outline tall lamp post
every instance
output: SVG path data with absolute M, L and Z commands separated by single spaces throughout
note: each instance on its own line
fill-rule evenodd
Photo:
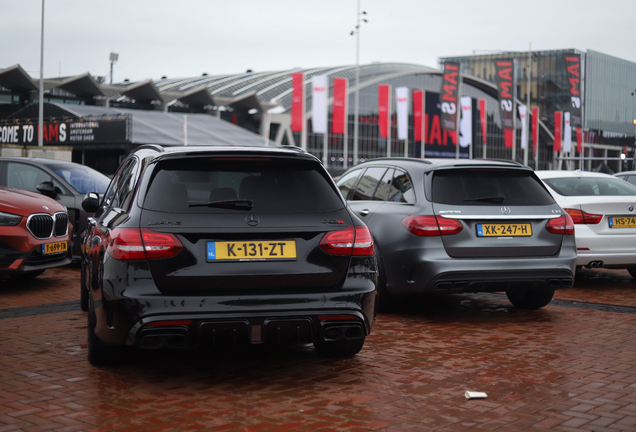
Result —
M 360 70 L 359 59 L 360 24 L 361 15 L 366 15 L 365 11 L 360 12 L 360 0 L 357 0 L 357 23 L 354 31 L 351 32 L 351 35 L 356 35 L 356 59 L 355 80 L 354 103 L 354 125 L 353 148 L 353 160 L 352 165 L 356 165 L 358 160 L 358 152 L 359 146 L 358 144 L 359 136 L 359 74 Z M 369 22 L 365 19 L 361 20 L 365 23 Z M 344 144 L 348 146 L 348 143 Z
M 41 39 L 40 62 L 40 73 L 39 86 L 38 121 L 38 146 L 43 146 L 43 94 L 44 90 L 43 75 L 43 62 L 44 28 L 44 7 L 46 1 L 42 0 L 42 6 L 41 29 Z

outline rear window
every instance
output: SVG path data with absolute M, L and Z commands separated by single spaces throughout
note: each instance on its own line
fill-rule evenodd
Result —
M 435 171 L 432 183 L 432 200 L 436 203 L 454 205 L 546 205 L 553 204 L 554 200 L 532 172 L 523 170 L 495 169 L 453 169 Z
M 558 178 L 544 179 L 543 181 L 551 187 L 556 192 L 563 196 L 603 196 L 636 195 L 636 187 L 620 179 L 612 177 L 605 178 L 583 177 L 569 177 L 565 178 Z
M 147 209 L 164 212 L 214 213 L 235 212 L 280 213 L 312 213 L 342 209 L 344 205 L 327 172 L 316 162 L 285 159 L 284 160 L 259 158 L 253 160 L 237 159 L 202 158 L 173 160 L 160 162 L 154 172 L 143 207 Z M 251 208 L 243 206 L 246 199 Z

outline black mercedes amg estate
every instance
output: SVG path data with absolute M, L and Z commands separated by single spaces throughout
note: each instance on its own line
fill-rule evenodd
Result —
M 142 146 L 123 161 L 102 199 L 92 193 L 87 194 L 82 206 L 95 214 L 82 236 L 82 267 L 81 307 L 88 312 L 88 360 L 94 365 L 125 361 L 134 349 L 187 348 L 258 345 L 313 344 L 320 355 L 349 357 L 359 352 L 372 329 L 376 313 L 377 265 L 373 240 L 367 227 L 348 207 L 334 182 L 317 158 L 298 148 L 212 147 L 176 147 Z

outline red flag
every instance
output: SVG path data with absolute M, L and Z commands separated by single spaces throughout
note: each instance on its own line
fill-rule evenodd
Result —
M 505 148 L 512 148 L 513 146 L 513 134 L 514 130 L 512 129 L 504 129 L 504 144 Z
M 292 132 L 300 132 L 303 130 L 304 116 L 304 73 L 300 72 L 292 73 L 292 96 L 291 119 L 291 128 Z
M 562 111 L 555 111 L 554 114 L 555 127 L 554 128 L 554 139 L 553 152 L 557 152 L 561 151 L 562 131 Z
M 388 138 L 389 134 L 390 124 L 389 125 L 390 117 L 390 93 L 391 85 L 378 85 L 378 119 L 380 131 L 380 136 L 383 138 Z
M 578 153 L 581 153 L 582 151 L 582 128 L 578 127 L 576 128 L 577 140 L 577 149 Z
M 486 99 L 479 99 L 478 104 L 479 102 L 479 111 L 481 128 L 482 134 L 483 146 L 486 146 L 487 140 L 487 103 Z
M 539 130 L 538 131 L 539 107 L 533 107 L 532 110 L 531 129 L 532 127 L 532 144 L 533 152 L 536 156 L 538 146 Z
M 422 141 L 424 134 L 424 116 L 424 93 L 421 89 L 413 92 L 413 118 L 414 140 L 416 142 Z
M 459 85 L 461 81 L 460 70 L 460 64 L 452 62 L 444 63 L 444 68 L 442 78 L 442 84 L 440 96 L 440 103 L 441 115 L 440 117 L 442 129 L 451 132 L 456 132 L 459 119 L 459 110 L 460 102 Z
M 345 78 L 340 78 L 334 77 L 333 97 L 332 120 L 332 134 L 344 134 L 346 129 L 347 105 L 347 94 L 348 80 Z

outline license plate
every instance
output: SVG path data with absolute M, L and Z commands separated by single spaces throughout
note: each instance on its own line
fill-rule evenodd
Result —
M 43 244 L 42 247 L 42 253 L 45 255 L 66 252 L 67 250 L 67 243 L 66 241 L 62 241 L 60 242 L 56 242 Z
M 609 223 L 609 228 L 636 228 L 636 217 L 632 216 L 625 217 L 623 216 L 608 217 Z
M 291 259 L 296 259 L 296 243 L 293 241 L 257 241 L 217 242 L 207 242 L 207 261 L 213 261 L 227 260 L 248 261 L 282 260 Z
M 517 224 L 477 224 L 477 235 L 481 237 L 494 236 L 532 236 L 532 231 L 531 224 L 527 223 L 519 223 Z

